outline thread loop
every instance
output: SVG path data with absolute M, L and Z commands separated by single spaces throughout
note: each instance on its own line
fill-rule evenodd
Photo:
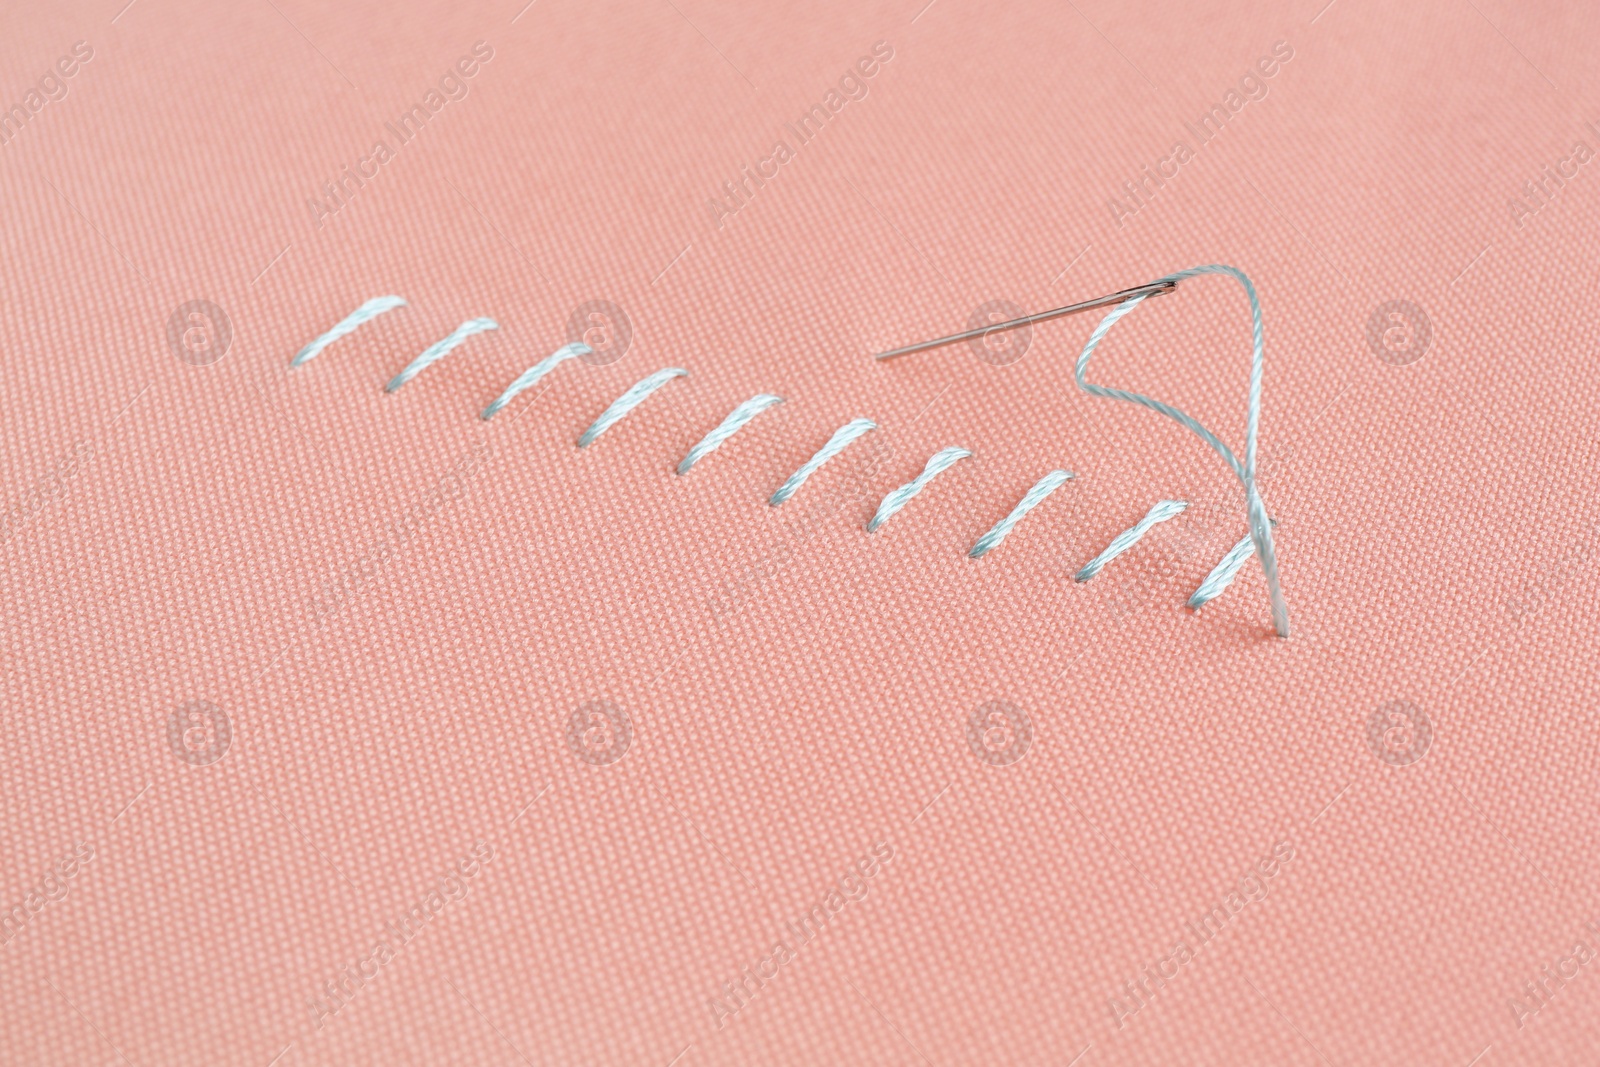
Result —
M 522 374 L 510 384 L 500 396 L 483 410 L 480 416 L 484 421 L 489 420 L 521 392 L 532 386 L 563 362 L 593 352 L 589 346 L 575 342 L 564 346 Z
M 995 548 L 1007 537 L 1014 526 L 1036 506 L 1073 476 L 1072 472 L 1061 470 L 1052 470 L 1033 486 L 1006 517 L 1002 519 L 976 542 L 969 551 L 969 558 L 979 559 Z
M 1189 507 L 1187 501 L 1173 500 L 1162 500 L 1152 507 L 1142 519 L 1132 527 L 1120 534 L 1095 558 L 1083 566 L 1075 576 L 1075 581 L 1084 582 L 1093 578 L 1110 562 L 1138 543 L 1151 528 L 1180 514 Z
M 855 440 L 866 433 L 877 428 L 877 423 L 865 418 L 855 418 L 835 432 L 825 444 L 804 464 L 793 473 L 773 494 L 769 500 L 769 506 L 778 507 L 790 498 L 818 469 Z
M 655 391 L 674 378 L 689 375 L 686 370 L 679 368 L 666 368 L 648 376 L 629 388 L 598 417 L 578 440 L 579 448 L 587 448 L 613 425 L 629 413 Z
M 687 453 L 676 469 L 679 476 L 685 475 L 703 457 L 716 449 L 758 414 L 770 407 L 783 402 L 783 398 L 772 394 L 758 394 L 737 406 L 718 426 L 711 431 Z
M 336 325 L 304 347 L 291 362 L 291 367 L 297 367 L 309 361 L 334 342 L 354 331 L 362 324 L 389 310 L 406 305 L 406 301 L 401 297 L 392 295 L 372 298 L 366 301 Z
M 386 385 L 385 390 L 392 394 L 433 363 L 441 359 L 470 336 L 483 331 L 498 329 L 498 325 L 493 319 L 480 317 L 464 322 L 446 337 L 428 347 Z
M 1093 395 L 1132 402 L 1170 417 L 1199 436 L 1229 464 L 1245 489 L 1248 520 L 1255 551 L 1260 557 L 1268 585 L 1274 629 L 1280 638 L 1290 636 L 1287 606 L 1281 591 L 1271 524 L 1256 487 L 1256 461 L 1264 346 L 1261 306 L 1251 279 L 1235 267 L 1212 263 L 1176 272 L 1159 279 L 1176 281 L 1203 274 L 1222 274 L 1232 277 L 1244 287 L 1252 314 L 1252 363 L 1250 379 L 1245 461 L 1242 465 L 1230 448 L 1192 417 L 1178 409 L 1142 394 L 1087 383 L 1085 374 L 1090 357 L 1112 326 L 1146 300 L 1146 295 L 1132 297 L 1113 309 L 1093 331 L 1077 362 L 1075 376 L 1080 388 Z
M 874 516 L 866 528 L 869 533 L 874 532 L 898 512 L 936 477 L 955 463 L 972 455 L 971 451 L 958 447 L 947 447 L 934 455 L 928 460 L 922 473 L 912 481 L 892 491 L 883 498 Z

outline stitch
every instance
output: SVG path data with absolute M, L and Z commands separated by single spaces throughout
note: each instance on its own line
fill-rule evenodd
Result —
M 686 370 L 679 368 L 667 368 L 656 372 L 632 386 L 607 408 L 582 435 L 577 443 L 579 447 L 587 447 L 616 422 L 629 413 L 652 393 L 674 378 L 689 375 Z
M 1245 562 L 1254 555 L 1254 541 L 1248 533 L 1243 539 L 1234 545 L 1191 596 L 1186 606 L 1197 610 L 1206 603 L 1220 595 L 1230 585 Z M 1271 527 L 1277 527 L 1276 519 L 1270 521 Z
M 928 460 L 922 473 L 912 481 L 892 491 L 884 497 L 867 528 L 868 533 L 873 532 L 900 510 L 929 484 L 931 480 L 958 461 L 972 455 L 971 451 L 958 447 L 947 447 L 934 455 Z
M 480 317 L 464 322 L 449 335 L 427 348 L 385 386 L 385 391 L 393 393 L 427 367 L 442 358 L 471 335 L 488 330 L 498 329 L 498 324 L 492 319 Z
M 1241 568 L 1255 554 L 1253 539 L 1248 534 L 1229 550 L 1187 601 L 1187 607 L 1196 610 L 1222 593 L 1231 583 Z
M 1080 388 L 1092 395 L 1132 402 L 1166 415 L 1188 428 L 1228 462 L 1246 490 L 1251 534 L 1233 546 L 1189 599 L 1188 606 L 1196 610 L 1224 591 L 1251 556 L 1261 554 L 1272 595 L 1274 627 L 1281 636 L 1288 636 L 1287 612 L 1278 584 L 1271 529 L 1277 523 L 1267 518 L 1256 485 L 1256 449 L 1264 346 L 1259 301 L 1249 277 L 1231 266 L 1212 264 L 1177 272 L 1139 289 L 1108 313 L 1091 335 L 1078 360 L 1074 373 Z M 1087 362 L 1111 328 L 1151 295 L 1162 295 L 1186 277 L 1218 273 L 1232 276 L 1244 287 L 1252 309 L 1253 352 L 1245 463 L 1241 464 L 1229 447 L 1193 418 L 1171 406 L 1144 395 L 1089 383 L 1086 379 Z M 773 394 L 758 394 L 740 405 L 688 452 L 676 469 L 682 476 L 762 411 L 784 401 Z M 1074 475 L 1055 469 L 1035 484 L 1009 514 L 974 543 L 968 557 L 978 560 L 998 546 L 1025 515 Z M 919 477 L 886 495 L 866 529 L 874 533 L 938 475 L 971 452 L 951 446 L 931 456 Z M 773 494 L 768 503 L 776 508 L 788 500 L 818 468 L 876 425 L 870 420 L 858 417 L 835 432 L 826 444 Z M 585 448 L 667 381 L 689 373 L 681 368 L 667 368 L 639 381 L 608 407 L 578 441 Z M 1077 582 L 1092 579 L 1107 563 L 1136 544 L 1151 527 L 1182 512 L 1189 505 L 1182 501 L 1161 501 L 1136 525 L 1123 533 L 1075 575 Z M 396 295 L 370 299 L 327 332 L 305 347 L 290 364 L 297 367 L 374 317 L 407 302 Z M 576 341 L 561 348 L 518 377 L 479 416 L 486 421 L 562 363 L 593 350 Z M 473 334 L 499 327 L 491 318 L 471 319 L 430 347 L 385 386 L 391 393 Z
M 867 418 L 855 418 L 835 432 L 825 444 L 804 464 L 791 475 L 769 499 L 769 505 L 775 507 L 782 505 L 798 490 L 813 473 L 855 440 L 866 433 L 877 428 L 877 424 Z
M 482 411 L 481 420 L 489 420 L 521 392 L 532 386 L 564 361 L 593 352 L 589 346 L 576 342 L 567 344 L 522 374 L 510 384 L 500 396 Z
M 398 296 L 384 296 L 369 299 L 335 326 L 303 348 L 291 362 L 291 367 L 297 367 L 310 360 L 331 344 L 352 332 L 365 322 L 389 310 L 406 305 L 406 301 Z
M 737 406 L 724 420 L 689 451 L 677 467 L 677 474 L 683 476 L 702 458 L 717 448 L 759 413 L 770 407 L 783 402 L 783 398 L 770 394 L 759 394 Z
M 1052 470 L 1033 486 L 1006 517 L 1002 519 L 976 542 L 969 551 L 969 558 L 978 559 L 999 545 L 1008 535 L 1012 529 L 1026 514 L 1068 480 L 1074 478 L 1073 473 L 1065 470 Z
M 1145 295 L 1132 296 L 1107 314 L 1091 335 L 1078 360 L 1075 375 L 1079 388 L 1093 395 L 1132 402 L 1168 416 L 1193 431 L 1231 466 L 1245 489 L 1249 525 L 1255 549 L 1261 560 L 1271 599 L 1271 613 L 1275 631 L 1281 638 L 1290 636 L 1287 606 L 1281 591 L 1277 563 L 1270 523 L 1256 486 L 1257 433 L 1260 413 L 1264 342 L 1260 303 L 1252 282 L 1242 271 L 1228 265 L 1210 264 L 1168 274 L 1162 281 L 1176 281 L 1203 274 L 1227 274 L 1239 282 L 1246 291 L 1252 315 L 1252 357 L 1247 424 L 1245 463 L 1241 465 L 1232 450 L 1195 419 L 1173 407 L 1142 394 L 1087 383 L 1085 373 L 1091 354 L 1113 325 L 1143 302 Z
M 1157 523 L 1173 518 L 1188 508 L 1188 501 L 1162 500 L 1152 507 L 1146 515 L 1134 526 L 1120 534 L 1096 557 L 1084 566 L 1075 576 L 1075 582 L 1085 582 L 1096 576 L 1105 565 L 1132 547 Z

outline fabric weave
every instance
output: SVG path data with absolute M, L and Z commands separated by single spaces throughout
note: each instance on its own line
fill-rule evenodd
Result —
M 1591 1064 L 1600 1033 L 1600 915 L 1596 829 L 1600 373 L 1596 368 L 1600 11 L 1578 2 L 1278 0 L 736 4 L 725 0 L 339 3 L 66 2 L 10 11 L 0 49 L 0 324 L 0 590 L 0 1064 L 1074 1064 Z M 1258 470 L 1295 633 L 1275 639 L 1258 560 L 1200 613 L 1183 603 L 1247 528 L 1239 481 L 1181 425 L 1076 391 L 1072 366 L 1098 315 L 1037 324 L 1023 353 L 954 346 L 878 363 L 871 354 L 962 329 L 990 301 L 1041 311 L 1214 261 L 1238 265 L 1261 293 L 1266 349 Z M 1095 380 L 1172 402 L 1243 449 L 1250 311 L 1238 288 L 1194 280 L 1131 315 L 1095 354 Z M 864 529 L 881 498 L 955 441 L 972 452 L 875 535 Z M 1076 475 L 981 562 L 966 554 L 1048 469 Z M 1159 499 L 1191 503 L 1085 584 L 1072 575 Z M 686 478 L 673 468 L 739 402 L 784 396 Z M 628 387 L 662 366 L 688 370 L 582 450 L 576 439 Z M 778 509 L 768 498 L 851 418 L 877 423 Z M 473 316 L 498 322 L 392 395 L 383 383 Z M 478 414 L 539 359 L 578 342 L 605 356 L 572 360 L 485 421 Z M 366 300 L 393 293 L 396 306 L 290 372 L 293 356 Z

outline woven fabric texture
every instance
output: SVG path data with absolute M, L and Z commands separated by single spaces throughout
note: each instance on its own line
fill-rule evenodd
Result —
M 748 4 L 726 0 L 70 1 L 11 10 L 0 38 L 0 422 L 0 1003 L 0 1064 L 908 1065 L 1593 1064 L 1600 1055 L 1599 508 L 1600 10 L 1557 0 L 1266 0 Z M 1080 393 L 1072 366 L 1099 313 L 879 363 L 873 353 L 1216 262 L 1240 267 L 1262 295 L 1266 344 L 1259 472 L 1294 632 L 1276 639 L 1259 562 L 1198 613 L 1184 602 L 1248 528 L 1239 480 L 1194 434 L 1150 411 Z M 1229 279 L 1192 278 L 1128 316 L 1095 353 L 1093 380 L 1178 405 L 1243 453 L 1250 356 L 1249 304 Z M 947 446 L 970 450 L 873 534 L 865 530 L 881 499 Z M 1164 498 L 1190 504 L 1085 583 L 1073 574 Z M 1053 469 L 1075 473 L 981 560 L 967 551 Z M 737 405 L 763 392 L 783 397 L 680 476 L 678 462 Z M 768 497 L 853 418 L 876 422 L 777 508 Z M 583 449 L 578 436 L 635 383 L 671 366 L 684 369 Z M 428 347 L 477 317 L 495 321 L 391 394 L 383 386 Z M 375 296 L 405 299 L 291 370 L 298 352 Z M 522 372 L 573 341 L 588 344 L 485 422 L 479 415 Z

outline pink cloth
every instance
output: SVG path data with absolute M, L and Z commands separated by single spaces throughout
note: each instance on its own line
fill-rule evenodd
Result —
M 1596 830 L 1596 223 L 1600 17 L 1591 5 L 1425 2 L 933 4 L 532 3 L 111 2 L 13 11 L 0 38 L 4 336 L 0 807 L 0 1062 L 22 1064 L 1177 1064 L 1588 1064 L 1600 1039 L 1600 830 Z M 1023 358 L 1000 366 L 958 346 L 876 364 L 871 353 L 959 329 L 988 300 L 1039 311 L 1212 261 L 1240 266 L 1261 290 L 1267 332 L 1261 471 L 1295 634 L 1273 639 L 1259 565 L 1197 615 L 1183 602 L 1247 527 L 1237 480 L 1194 435 L 1150 412 L 1078 393 L 1071 370 L 1096 314 L 1039 325 Z M 1249 362 L 1248 306 L 1230 281 L 1202 277 L 1138 310 L 1098 351 L 1094 379 L 1178 404 L 1242 450 Z M 486 424 L 477 414 L 520 373 L 567 342 L 572 310 L 595 299 L 625 308 L 633 339 L 619 360 L 569 361 Z M 766 498 L 840 426 L 861 415 L 879 423 L 777 510 Z M 1072 574 L 1163 497 L 1193 503 L 1087 584 Z M 1051 468 L 1076 474 L 981 562 L 965 552 Z M 680 478 L 674 465 L 738 403 L 762 391 L 786 397 Z M 583 451 L 576 438 L 630 384 L 669 365 L 688 369 Z M 973 451 L 870 536 L 876 503 L 950 444 Z M 382 386 L 426 347 L 478 315 L 498 321 L 392 395 Z M 294 354 L 371 296 L 408 300 L 291 371 Z

